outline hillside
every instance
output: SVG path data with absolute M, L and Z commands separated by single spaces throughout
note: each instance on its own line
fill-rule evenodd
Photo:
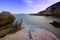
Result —
M 44 15 L 44 16 L 57 16 L 60 17 L 60 2 L 58 2 L 46 8 L 45 10 L 38 12 L 38 14 L 36 14 L 36 15 Z M 34 13 L 33 15 L 35 15 Z M 32 15 L 32 14 L 31 14 Z

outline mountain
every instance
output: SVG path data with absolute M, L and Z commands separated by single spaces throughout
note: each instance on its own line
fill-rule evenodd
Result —
M 44 15 L 44 16 L 59 16 L 60 17 L 60 1 L 48 7 L 45 10 L 38 12 L 38 14 L 36 14 L 36 15 Z M 32 15 L 32 14 L 31 15 Z M 35 14 L 34 14 L 35 15 Z
M 57 16 L 60 15 L 60 2 L 58 2 L 54 4 L 47 8 L 46 7 L 45 13 L 49 15 L 53 15 Z

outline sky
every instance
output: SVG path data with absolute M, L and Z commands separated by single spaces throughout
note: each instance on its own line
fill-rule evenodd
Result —
M 26 13 L 26 14 L 33 13 L 38 13 L 40 11 L 44 10 L 51 5 L 59 1 L 60 1 L 60 0 L 0 0 L 0 12 L 3 11 L 7 11 L 12 13 L 13 14 Z

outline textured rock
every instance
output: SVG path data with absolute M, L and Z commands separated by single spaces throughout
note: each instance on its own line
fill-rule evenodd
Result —
M 14 26 L 13 23 L 15 19 L 15 18 L 10 12 L 2 11 L 2 13 L 0 13 L 0 38 L 6 36 L 7 34 L 14 33 L 21 29 L 22 28 L 18 28 L 22 26 L 21 25 L 22 21 L 21 23 L 19 19 L 15 24 Z
M 56 16 L 60 15 L 60 2 L 58 2 L 52 5 L 46 9 L 46 14 L 50 14 L 49 13 L 52 15 L 56 15 Z
M 55 27 L 60 28 L 60 22 L 58 21 L 53 20 L 55 21 L 49 23 L 51 24 Z
M 15 25 L 11 26 L 13 25 L 10 25 L 4 26 L 0 28 L 0 38 L 12 33 L 14 33 L 20 30 L 21 30 L 21 26 L 22 22 L 19 20 L 18 20 Z
M 0 13 L 0 26 L 3 26 L 12 22 L 15 20 L 15 17 L 9 12 L 2 11 L 2 13 Z
M 50 16 L 48 15 L 53 16 L 55 16 L 60 17 L 60 2 L 58 2 L 52 5 L 47 8 L 45 8 L 47 9 L 38 13 L 40 16 L 41 14 L 44 15 Z
M 47 16 L 55 16 L 60 18 L 60 1 L 48 7 L 44 10 L 43 11 L 39 11 L 38 14 L 29 14 L 32 15 L 36 15 L 40 16 L 38 15 L 42 16 L 40 15 Z
M 58 40 L 58 38 L 52 33 L 44 29 L 32 29 L 26 28 L 24 29 L 23 29 L 13 34 L 10 34 L 4 37 L 5 38 L 0 38 L 2 40 Z
M 22 29 L 21 24 L 22 26 L 22 20 L 17 20 L 16 24 L 14 25 L 15 29 L 14 32 L 16 32 Z
M 11 26 L 7 26 L 0 29 L 0 38 L 3 37 L 8 34 L 12 32 L 15 28 L 14 28 Z

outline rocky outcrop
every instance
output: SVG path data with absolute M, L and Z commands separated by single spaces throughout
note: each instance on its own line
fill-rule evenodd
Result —
M 2 11 L 0 14 L 0 37 L 2 37 L 14 30 L 15 29 L 11 27 L 13 26 L 9 24 L 12 23 L 15 19 L 15 18 L 10 12 Z
M 43 14 L 41 15 L 46 15 L 50 16 L 48 15 L 52 16 L 56 16 L 60 17 L 60 2 L 58 2 L 54 4 L 47 8 L 45 8 L 47 9 L 38 13 L 39 15 Z
M 60 28 L 60 22 L 58 21 L 53 20 L 55 21 L 49 23 L 51 24 L 55 27 Z
M 42 15 L 43 15 L 44 12 L 44 16 L 45 15 L 44 11 L 45 13 L 45 10 L 42 11 L 41 11 L 37 14 Z
M 46 9 L 45 13 L 47 14 L 56 15 L 54 16 L 59 16 L 60 14 L 60 2 L 58 2 L 54 4 Z
M 14 24 L 16 25 L 10 25 L 4 26 L 0 28 L 0 38 L 1 38 L 9 34 L 15 33 L 20 30 L 21 30 L 21 26 L 22 22 L 23 21 L 19 20 Z
M 0 13 L 0 26 L 3 26 L 12 22 L 16 19 L 15 18 L 10 12 L 2 11 L 2 13 Z
M 16 32 L 22 29 L 21 24 L 22 24 L 22 20 L 17 20 L 16 24 L 14 25 L 15 29 L 14 32 Z
M 60 17 L 60 1 L 50 6 L 44 10 L 39 12 L 37 13 L 39 14 L 29 14 L 32 15 L 36 15 L 40 16 L 38 15 L 42 16 L 40 15 L 45 16 L 53 16 Z
M 2 11 L 2 13 L 0 13 L 0 38 L 3 37 L 8 34 L 14 33 L 21 29 L 21 27 L 22 21 L 18 20 L 17 21 L 15 24 L 13 24 L 15 20 L 15 18 L 10 12 Z

